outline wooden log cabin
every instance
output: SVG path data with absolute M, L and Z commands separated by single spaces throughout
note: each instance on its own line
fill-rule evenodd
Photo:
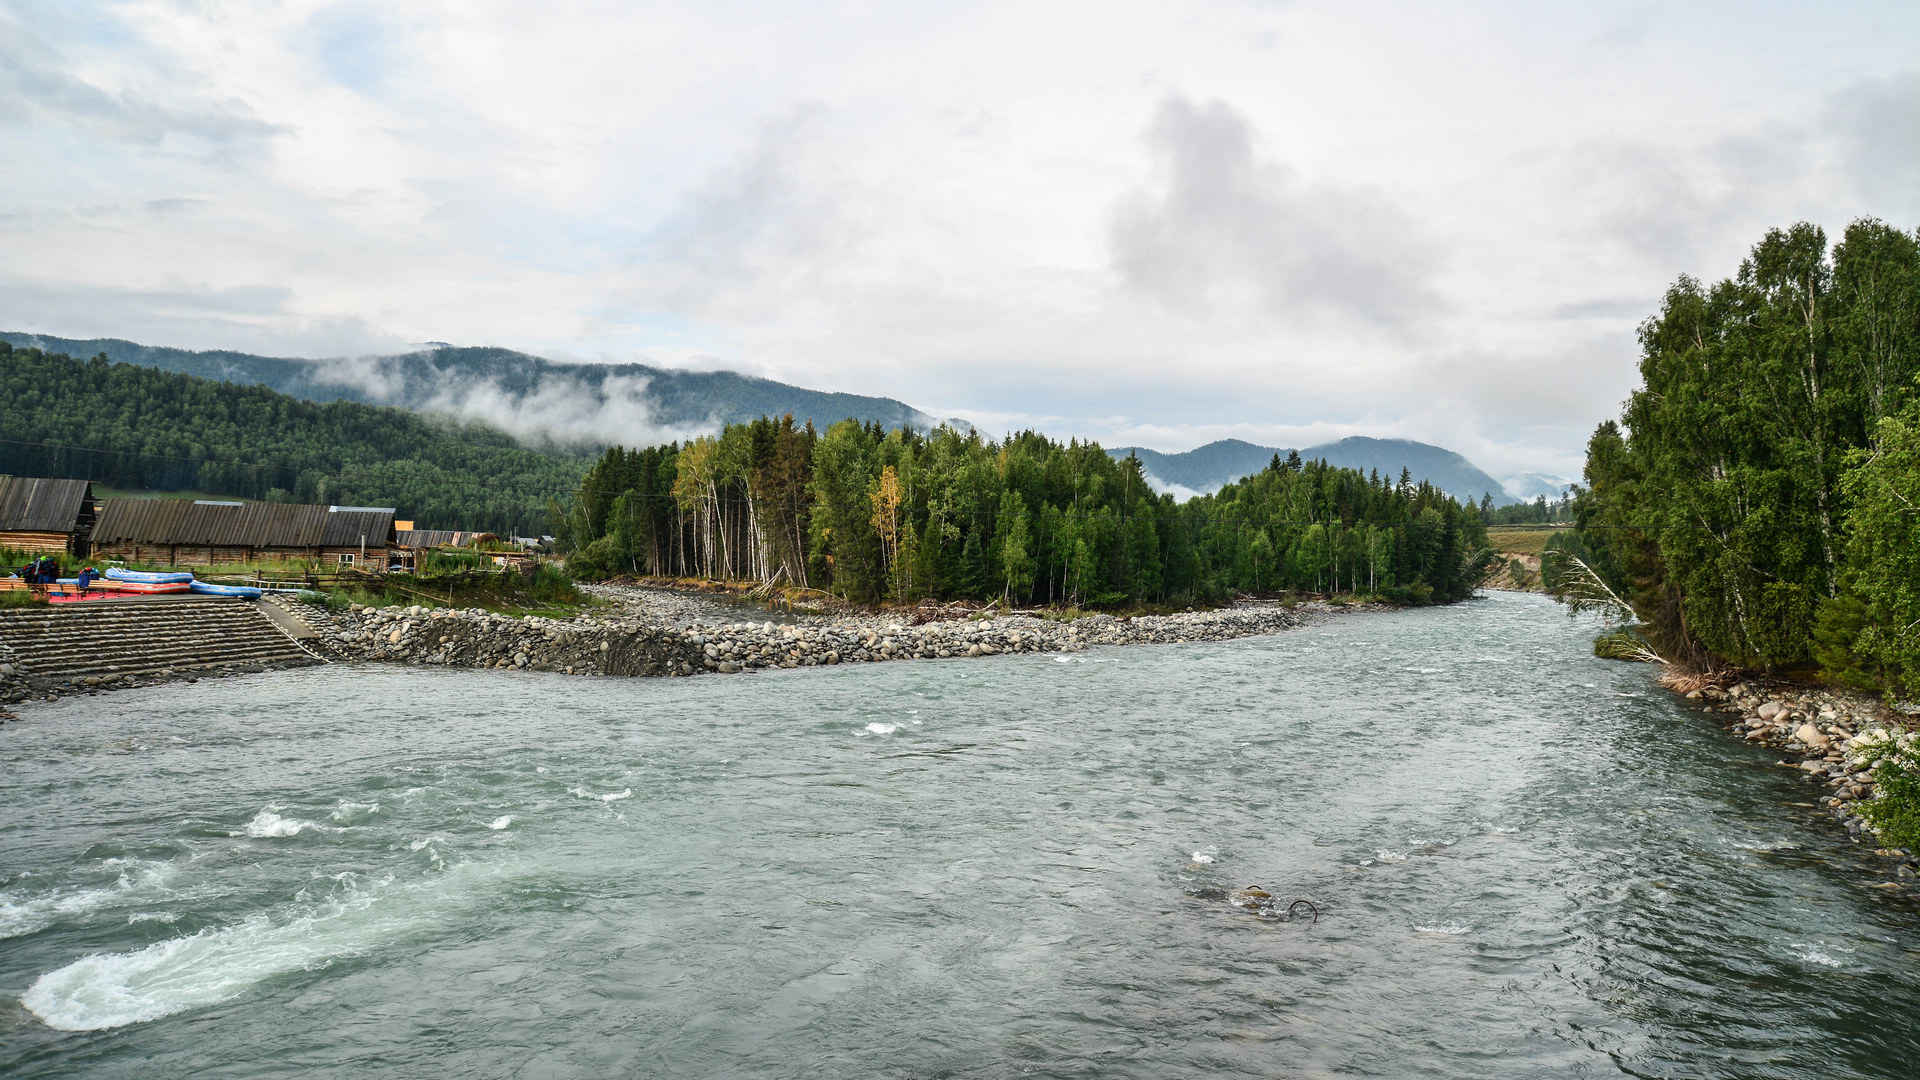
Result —
M 37 554 L 69 553 L 80 558 L 88 557 L 90 535 L 95 523 L 95 503 L 89 481 L 85 480 L 0 476 L 0 547 Z
M 116 499 L 107 501 L 92 534 L 95 557 L 173 566 L 215 566 L 260 561 L 308 561 L 328 566 L 358 566 L 382 570 L 394 545 L 393 508 L 285 504 L 216 500 Z

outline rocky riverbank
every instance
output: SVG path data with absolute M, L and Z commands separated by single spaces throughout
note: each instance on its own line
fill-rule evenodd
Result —
M 1906 730 L 1906 724 L 1877 701 L 1855 695 L 1791 685 L 1742 682 L 1728 688 L 1701 687 L 1683 695 L 1719 714 L 1728 728 L 1748 741 L 1782 753 L 1781 765 L 1800 770 L 1810 783 L 1820 783 L 1826 790 L 1817 803 L 1836 816 L 1858 843 L 1873 843 L 1887 862 L 1889 880 L 1877 887 L 1912 890 L 1919 883 L 1920 861 L 1913 852 L 1881 846 L 1870 824 L 1860 815 L 1860 805 L 1878 796 L 1873 767 L 1865 751 Z
M 814 617 L 779 623 L 724 618 L 738 612 L 709 607 L 663 590 L 634 590 L 621 611 L 588 613 L 572 619 L 516 618 L 474 609 L 356 608 L 319 618 L 323 645 L 338 658 L 440 666 L 517 669 L 598 675 L 681 676 L 915 659 L 942 659 L 1024 653 L 1073 652 L 1096 646 L 1214 641 L 1276 632 L 1301 626 L 1315 609 L 1263 605 L 1158 616 L 1117 617 L 1100 614 L 1061 622 L 1027 615 L 914 623 L 894 614 Z
M 1231 608 L 1152 616 L 1091 615 L 1067 621 L 1024 615 L 969 619 L 947 611 L 742 618 L 759 612 L 740 602 L 693 592 L 642 586 L 588 586 L 601 605 L 566 619 L 506 615 L 481 609 L 353 606 L 341 612 L 280 596 L 265 600 L 313 630 L 300 646 L 318 660 L 387 662 L 426 666 L 543 671 L 577 675 L 671 677 L 915 659 L 943 659 L 1023 653 L 1074 652 L 1097 646 L 1217 641 L 1289 630 L 1331 610 L 1323 605 L 1250 604 Z M 0 722 L 14 717 L 3 708 L 12 703 L 264 671 L 280 665 L 255 663 L 67 680 L 32 678 L 9 662 L 0 642 Z

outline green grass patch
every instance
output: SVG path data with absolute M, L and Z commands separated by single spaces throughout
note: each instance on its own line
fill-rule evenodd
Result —
M 538 564 L 531 572 L 511 570 L 430 576 L 393 575 L 326 590 L 326 605 L 338 611 L 356 602 L 365 606 L 405 606 L 481 608 L 506 614 L 566 618 L 599 603 L 576 588 L 565 572 L 550 564 Z
M 1545 551 L 1548 539 L 1560 528 L 1552 526 L 1534 527 L 1512 527 L 1488 528 L 1487 535 L 1489 544 L 1498 551 L 1508 554 L 1521 554 L 1539 556 Z

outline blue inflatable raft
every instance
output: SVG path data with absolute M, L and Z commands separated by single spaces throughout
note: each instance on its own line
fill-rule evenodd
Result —
M 116 567 L 109 567 L 102 576 L 109 580 L 133 583 L 150 584 L 190 583 L 195 580 L 190 572 L 153 572 L 128 570 Z
M 259 588 L 247 586 L 223 585 L 193 580 L 190 586 L 192 593 L 222 596 L 257 599 L 263 594 Z

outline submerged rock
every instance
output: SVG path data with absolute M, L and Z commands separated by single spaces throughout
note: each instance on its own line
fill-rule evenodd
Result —
M 1228 894 L 1228 901 L 1238 906 L 1253 908 L 1262 908 L 1271 906 L 1273 899 L 1272 895 L 1258 885 L 1251 885 L 1244 888 L 1234 890 Z

